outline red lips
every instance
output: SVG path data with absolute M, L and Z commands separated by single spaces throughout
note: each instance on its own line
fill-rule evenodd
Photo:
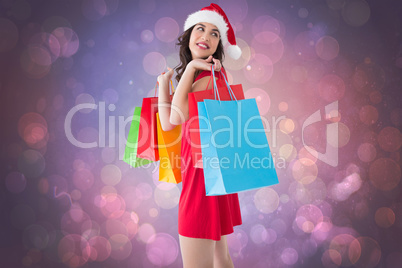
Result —
M 202 42 L 198 42 L 200 43 L 197 43 L 197 46 L 202 49 L 209 49 L 209 47 L 206 43 Z

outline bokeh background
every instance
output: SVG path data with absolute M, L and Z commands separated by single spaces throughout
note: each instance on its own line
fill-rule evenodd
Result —
M 57 1 L 43 0 L 0 0 L 1 173 L 0 200 L 0 267 L 178 267 L 182 266 L 177 233 L 177 212 L 181 185 L 158 183 L 158 164 L 134 169 L 121 160 L 134 106 L 141 106 L 142 98 L 152 95 L 158 74 L 178 64 L 178 50 L 175 44 L 188 14 L 209 5 L 210 1 L 110 0 Z M 393 268 L 402 266 L 401 132 L 402 12 L 400 1 L 328 0 L 216 1 L 226 12 L 235 30 L 238 44 L 243 50 L 242 58 L 236 61 L 228 58 L 223 62 L 232 84 L 242 84 L 247 98 L 256 98 L 261 113 L 266 120 L 267 133 L 277 167 L 280 184 L 239 194 L 243 223 L 227 238 L 235 267 L 382 267 Z M 338 165 L 331 166 L 317 158 L 317 152 L 325 153 L 326 143 L 339 153 Z M 335 123 L 338 127 L 338 140 L 326 139 L 326 125 Z M 301 129 L 305 120 L 319 110 L 322 120 Z M 325 112 L 325 106 L 337 102 L 338 109 Z

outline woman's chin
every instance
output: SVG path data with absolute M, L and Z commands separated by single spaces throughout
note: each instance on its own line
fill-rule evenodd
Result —
M 201 53 L 203 52 L 199 53 L 195 52 L 197 53 L 192 53 L 193 60 L 194 59 L 202 59 L 204 60 L 208 58 L 211 54 L 207 52 Z
M 211 55 L 207 54 L 208 55 L 202 54 L 204 55 L 196 55 L 192 58 L 195 59 L 200 59 L 204 60 L 209 59 L 207 58 Z

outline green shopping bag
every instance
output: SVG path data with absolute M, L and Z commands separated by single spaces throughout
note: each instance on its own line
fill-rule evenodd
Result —
M 137 167 L 145 165 L 150 163 L 154 161 L 137 157 L 137 149 L 138 143 L 139 129 L 141 113 L 141 107 L 135 107 L 133 117 L 129 131 L 129 132 L 125 149 L 123 161 L 134 167 Z

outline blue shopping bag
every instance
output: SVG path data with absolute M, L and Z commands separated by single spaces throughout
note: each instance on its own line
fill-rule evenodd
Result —
M 199 124 L 204 177 L 207 196 L 230 194 L 272 185 L 279 183 L 277 175 L 261 118 L 255 99 L 250 99 L 236 100 L 225 77 L 226 86 L 232 97 L 232 101 L 220 101 L 216 83 L 214 84 L 216 99 L 212 100 L 207 99 L 202 102 L 198 102 Z

